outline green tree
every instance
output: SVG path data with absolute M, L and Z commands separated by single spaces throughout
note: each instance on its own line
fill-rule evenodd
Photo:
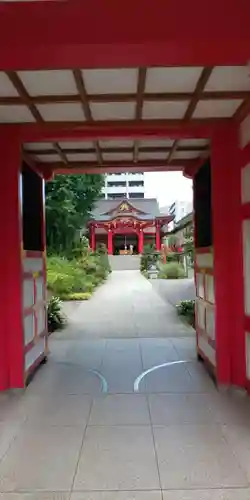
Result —
M 58 175 L 50 182 L 46 183 L 46 231 L 48 252 L 53 252 L 62 253 L 70 249 L 78 231 L 85 223 L 94 204 L 94 202 L 100 195 L 104 180 L 103 175 L 82 175 Z

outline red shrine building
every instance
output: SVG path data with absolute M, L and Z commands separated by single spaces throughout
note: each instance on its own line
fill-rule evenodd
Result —
M 1 282 L 0 293 L 0 390 L 25 387 L 28 377 L 47 354 L 46 291 L 46 252 L 44 206 L 44 182 L 49 182 L 55 174 L 179 171 L 193 180 L 195 242 L 196 322 L 197 354 L 209 366 L 219 386 L 236 387 L 250 392 L 250 72 L 250 0 L 229 2 L 214 0 L 208 2 L 171 0 L 124 2 L 96 0 L 85 2 L 78 0 L 41 1 L 0 1 L 0 219 L 2 240 L 0 247 Z M 155 240 L 159 246 L 160 232 L 165 222 L 132 201 L 123 212 L 118 205 L 96 212 L 92 221 L 92 246 L 96 244 L 100 230 L 107 239 L 110 253 L 118 244 L 118 234 L 136 236 L 139 252 L 150 228 L 155 223 Z
M 168 230 L 168 223 L 172 220 L 172 216 L 160 214 L 158 203 L 156 199 L 140 199 L 129 200 L 100 200 L 96 205 L 88 224 L 91 247 L 93 251 L 99 243 L 106 244 L 109 254 L 143 253 L 144 245 L 149 244 L 154 245 L 159 252 L 161 248 L 161 240 Z

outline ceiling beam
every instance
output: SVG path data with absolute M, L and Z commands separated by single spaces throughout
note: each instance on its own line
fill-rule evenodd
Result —
M 204 101 L 209 100 L 231 100 L 235 99 L 240 100 L 244 100 L 250 97 L 250 92 L 246 91 L 207 91 L 201 93 L 200 100 Z M 168 93 L 144 93 L 143 101 L 151 101 L 156 102 L 167 101 L 173 102 L 180 101 L 187 101 L 191 100 L 195 93 L 176 92 Z M 74 103 L 81 103 L 82 101 L 80 95 L 69 95 L 55 95 L 29 96 L 30 102 L 34 104 Z M 88 94 L 88 102 L 102 103 L 119 102 L 136 102 L 137 94 L 133 93 L 128 93 L 120 94 L 113 93 L 111 94 Z M 0 96 L 0 105 L 16 105 L 21 104 L 25 101 L 20 97 L 11 97 L 13 96 L 6 97 Z
M 210 77 L 213 70 L 213 67 L 207 67 L 202 70 L 202 71 L 197 83 L 193 96 L 188 106 L 184 116 L 184 121 L 189 121 L 191 120 L 201 95 Z M 178 148 L 179 142 L 178 140 L 175 140 L 171 150 L 168 157 L 168 163 L 171 163 L 172 159 L 173 159 L 174 155 Z
M 117 138 L 128 139 L 152 139 L 167 138 L 174 139 L 178 138 L 182 139 L 191 138 L 210 138 L 215 131 L 233 122 L 229 119 L 214 118 L 212 119 L 193 119 L 188 122 L 179 119 L 161 120 L 142 120 L 137 122 L 133 120 L 96 121 L 93 123 L 67 121 L 61 122 L 48 122 L 40 124 L 33 123 L 17 124 L 11 124 L 7 126 L 14 133 L 18 132 L 23 142 L 38 142 L 42 141 L 46 142 L 57 141 L 85 140 L 86 141 L 100 139 L 113 139 Z M 0 126 L 0 133 L 2 128 L 6 131 L 6 123 Z
M 66 154 L 90 154 L 95 153 L 95 148 L 66 148 L 62 147 L 62 151 Z M 112 147 L 108 148 L 102 148 L 101 151 L 103 153 L 133 153 L 133 147 Z M 162 146 L 158 147 L 139 147 L 140 152 L 152 153 L 157 152 L 170 152 L 172 148 L 171 146 Z M 179 146 L 178 151 L 185 152 L 204 152 L 209 151 L 208 146 Z M 36 155 L 49 155 L 54 154 L 54 149 L 42 149 L 40 150 L 27 150 L 29 154 Z
M 143 67 L 140 67 L 138 71 L 137 92 L 136 99 L 135 120 L 139 120 L 138 121 L 142 119 L 143 108 L 143 104 L 145 88 L 146 84 L 147 68 Z M 139 152 L 139 145 L 138 140 L 134 141 L 133 161 L 137 164 Z
M 85 84 L 82 73 L 80 69 L 73 69 L 73 74 L 75 82 L 81 101 L 82 107 L 86 121 L 93 122 L 92 114 L 91 111 L 86 90 Z M 102 156 L 99 145 L 99 143 L 96 139 L 96 141 L 93 141 L 97 158 L 99 164 L 102 164 Z
M 10 71 L 5 73 L 6 74 L 19 95 L 23 102 L 28 108 L 33 117 L 38 124 L 45 123 L 40 113 L 32 102 L 30 97 L 25 87 L 16 72 Z M 53 141 L 54 148 L 60 157 L 64 164 L 68 164 L 67 157 L 62 151 L 60 147 L 57 143 Z
M 78 161 L 70 162 L 69 165 L 72 169 L 77 168 L 99 168 L 103 167 L 104 169 L 109 168 L 115 168 L 118 172 L 122 168 L 129 168 L 136 172 L 138 167 L 143 168 L 150 167 L 154 168 L 155 167 L 166 167 L 167 165 L 166 160 L 162 161 L 163 160 L 157 160 L 151 159 L 153 160 L 145 160 L 139 161 L 136 165 L 131 161 L 119 161 L 121 162 L 109 161 L 104 162 L 101 166 L 94 162 L 88 162 Z M 179 169 L 183 169 L 186 166 L 192 165 L 195 160 L 185 159 L 183 160 L 173 160 L 169 166 L 178 167 Z M 55 169 L 63 167 L 61 162 L 51 162 L 47 163 L 37 162 L 39 164 L 45 166 L 47 165 Z

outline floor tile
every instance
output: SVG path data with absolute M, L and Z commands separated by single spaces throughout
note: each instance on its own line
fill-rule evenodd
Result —
M 159 488 L 159 481 L 157 469 L 152 435 L 150 427 L 128 426 L 117 426 L 113 427 L 91 427 L 87 428 L 77 473 L 74 485 L 74 490 L 142 490 L 155 489 Z
M 154 427 L 154 433 L 162 486 L 163 489 L 211 488 L 234 487 L 248 487 L 246 477 L 239 464 L 223 437 L 220 426 L 216 425 L 196 425 L 173 425 L 166 427 Z
M 145 424 L 149 425 L 150 421 L 148 407 L 146 398 L 144 395 L 117 394 L 113 395 L 109 395 L 102 397 L 94 398 L 90 416 L 89 425 L 129 425 L 133 424 L 136 425 Z
M 130 365 L 129 366 L 127 362 L 124 366 L 121 365 L 116 367 L 106 366 L 108 365 L 102 367 L 101 372 L 107 381 L 108 385 L 108 392 L 115 394 L 134 393 L 134 382 L 137 377 L 141 372 L 142 370 L 141 366 L 134 365 Z
M 83 431 L 80 427 L 54 427 L 46 426 L 32 429 L 22 428 L 5 456 L 0 464 L 0 491 L 31 491 L 35 490 L 60 491 L 68 491 L 71 487 L 82 441 Z
M 216 406 L 217 398 L 213 398 L 213 396 L 209 394 L 153 394 L 155 395 L 148 395 L 151 417 L 153 424 L 161 424 L 165 425 L 174 424 L 183 424 L 188 423 L 193 424 L 197 423 L 199 424 L 216 422 L 216 416 L 214 409 Z
M 190 338 L 179 338 L 170 338 L 171 342 L 178 353 L 179 359 L 186 360 L 192 359 L 196 359 L 196 339 L 194 335 Z
M 0 462 L 8 450 L 11 444 L 16 437 L 18 433 L 20 428 L 20 424 L 14 424 L 0 423 Z
M 152 491 L 148 492 L 142 491 L 143 492 L 137 491 L 109 492 L 103 492 L 73 493 L 70 500 L 162 500 L 162 496 L 161 491 Z M 1 496 L 0 499 L 1 500 Z
M 17 492 L 19 493 L 0 493 L 0 500 L 69 500 L 70 493 L 57 493 L 53 492 L 53 493 L 48 492 L 48 493 L 43 492 L 43 493 L 39 492 L 29 493 L 23 493 Z
M 26 424 L 27 426 L 31 424 L 41 425 L 86 425 L 89 416 L 92 399 L 87 395 L 62 394 L 60 395 L 50 395 L 42 398 L 38 397 L 36 398 L 37 402 L 33 410 L 28 417 Z
M 231 424 L 223 426 L 222 431 L 225 438 L 231 450 L 237 458 L 242 468 L 246 473 L 249 483 L 250 481 L 250 421 L 247 425 L 231 425 Z
M 162 338 L 163 342 L 152 342 L 152 339 L 148 339 L 149 343 L 145 340 L 141 343 L 142 359 L 143 365 L 143 369 L 147 369 L 153 366 L 161 364 L 170 361 L 175 361 L 179 359 L 177 352 L 174 348 L 170 342 Z
M 163 500 L 249 500 L 250 496 L 250 489 L 233 489 L 217 490 L 211 489 L 209 490 L 203 490 L 189 491 L 185 490 L 163 492 Z
M 248 425 L 250 422 L 250 397 L 241 397 L 240 395 L 226 394 L 219 392 L 218 394 L 216 407 L 215 408 L 216 418 L 217 422 L 224 424 L 236 424 Z

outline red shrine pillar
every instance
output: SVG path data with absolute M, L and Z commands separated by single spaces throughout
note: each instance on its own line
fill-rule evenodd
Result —
M 161 241 L 160 230 L 160 226 L 158 225 L 156 225 L 156 251 L 160 251 L 161 249 Z
M 143 229 L 141 228 L 139 229 L 138 244 L 138 253 L 141 254 L 143 253 L 144 245 L 144 236 Z
M 245 387 L 246 381 L 245 335 L 244 326 L 244 301 L 243 268 L 242 234 L 241 223 L 241 180 L 239 138 L 239 128 L 237 124 L 230 124 L 213 135 L 212 140 L 211 168 L 212 184 L 212 202 L 214 269 L 215 311 L 216 355 L 216 369 L 218 383 L 222 385 L 232 385 Z
M 95 227 L 92 223 L 91 228 L 91 249 L 94 253 L 96 247 L 95 232 Z
M 0 321 L 0 390 L 4 390 L 10 387 L 23 387 L 23 374 L 24 370 L 23 343 L 22 290 L 21 275 L 22 277 L 22 233 L 21 210 L 21 176 L 20 172 L 21 162 L 21 145 L 17 137 L 11 133 L 1 133 L 0 137 L 1 167 L 0 198 L 0 217 L 2 233 L 2 241 L 0 247 L 1 284 L 0 291 L 0 306 L 1 310 Z
M 113 255 L 113 233 L 111 229 L 109 229 L 108 232 L 108 253 L 109 255 Z

